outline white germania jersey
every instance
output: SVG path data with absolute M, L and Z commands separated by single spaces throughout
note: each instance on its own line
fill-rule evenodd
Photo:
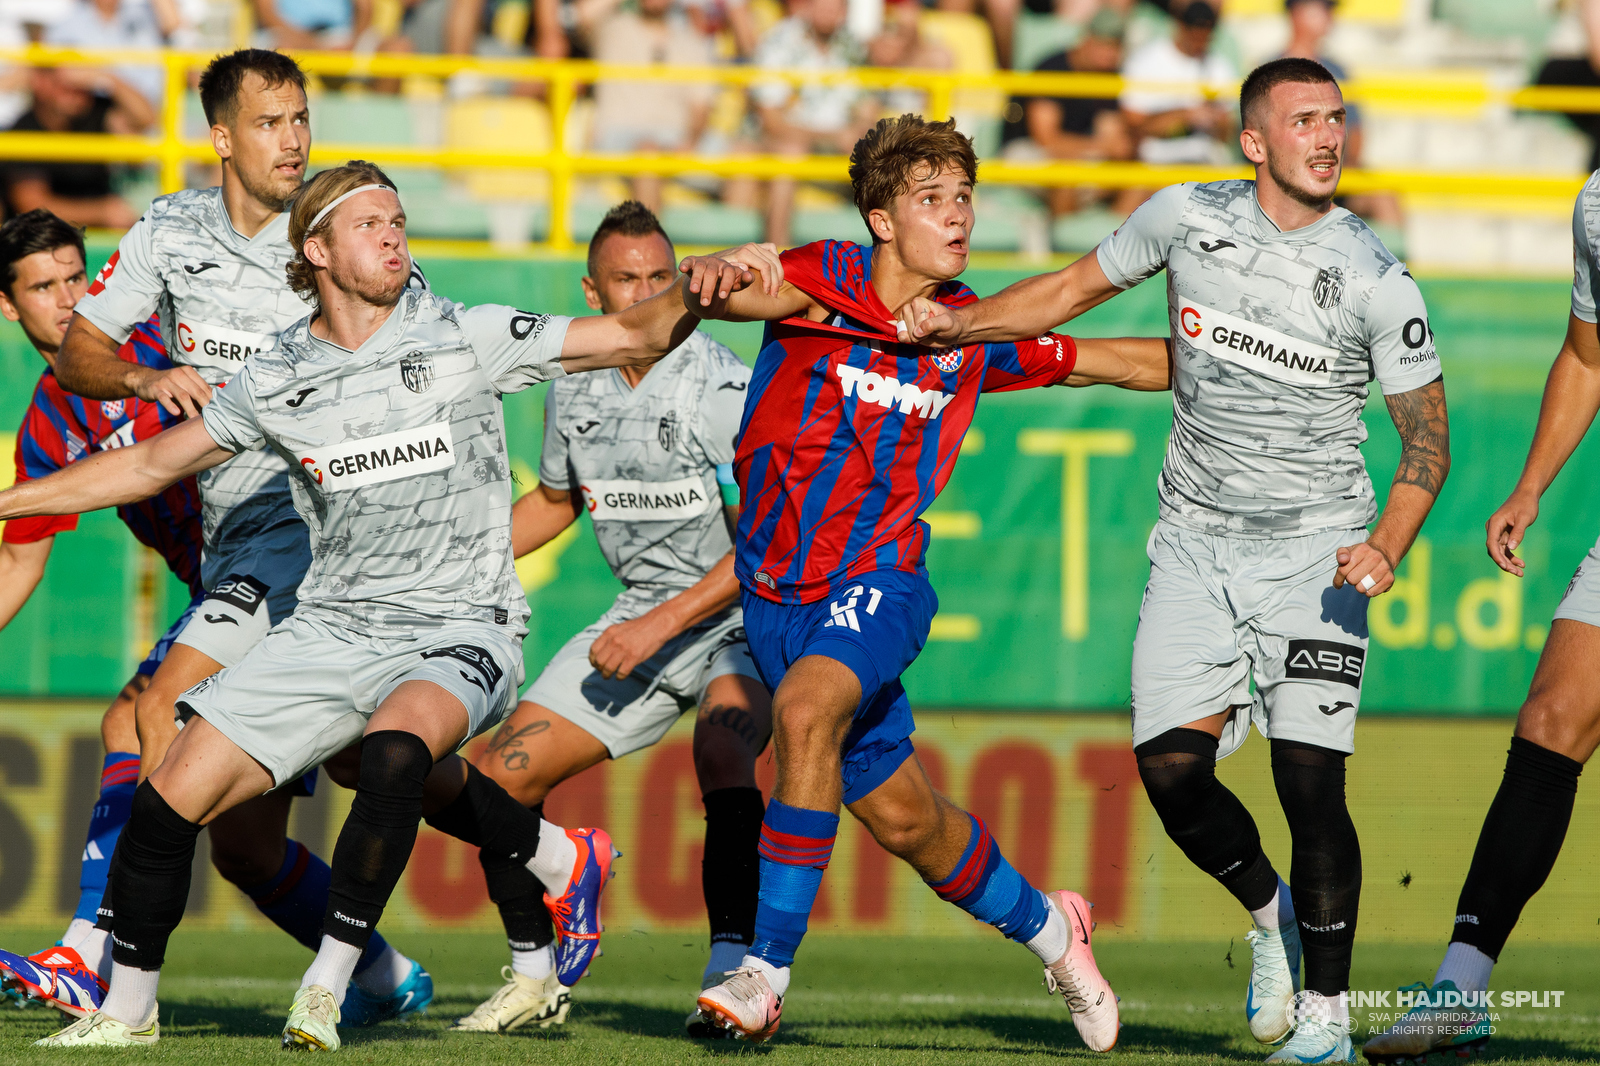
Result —
M 159 310 L 167 356 L 175 363 L 193 366 L 212 387 L 227 384 L 251 354 L 271 348 L 282 331 L 311 312 L 311 307 L 287 286 L 286 267 L 293 253 L 287 238 L 289 212 L 283 212 L 252 238 L 241 237 L 229 221 L 220 186 L 202 190 L 188 190 L 157 198 L 127 234 L 75 310 L 120 345 L 138 325 Z M 287 466 L 269 450 L 257 450 L 200 475 L 205 562 L 203 580 L 208 588 L 227 573 L 229 556 L 261 531 L 296 518 L 288 489 Z M 413 267 L 412 286 L 420 285 L 421 274 Z
M 635 389 L 614 369 L 576 375 L 554 382 L 547 393 L 540 480 L 551 487 L 579 492 L 592 520 L 600 549 L 616 577 L 628 587 L 684 589 L 699 581 L 731 548 L 715 474 L 716 465 L 731 463 L 751 371 L 728 349 L 698 330 L 654 366 Z
M 1160 516 L 1165 522 L 1206 533 L 1263 538 L 1362 528 L 1376 517 L 1374 492 L 1359 448 L 1367 435 L 1361 416 L 1374 377 L 1387 395 L 1409 391 L 1436 380 L 1442 371 L 1420 291 L 1409 273 L 1360 219 L 1338 206 L 1313 225 L 1283 233 L 1260 210 L 1252 180 L 1174 185 L 1159 192 L 1098 247 L 1098 261 L 1111 283 L 1125 289 L 1167 269 L 1170 326 L 1174 347 L 1172 432 L 1159 484 Z
M 514 569 L 510 537 L 511 484 L 500 396 L 563 374 L 559 355 L 570 319 L 486 304 L 466 311 L 437 295 L 408 289 L 386 322 L 354 353 L 310 335 L 308 317 L 283 333 L 276 347 L 256 355 L 203 411 L 206 428 L 219 445 L 240 453 L 265 445 L 290 466 L 294 502 L 310 531 L 312 562 L 298 591 L 300 610 L 336 614 L 338 622 L 380 636 L 409 636 L 451 621 L 489 621 L 524 633 L 529 608 Z
M 1572 225 L 1574 253 L 1574 284 L 1572 292 L 1572 315 L 1585 322 L 1596 323 L 1597 317 L 1594 287 L 1595 279 L 1600 273 L 1600 170 L 1592 174 L 1575 201 Z

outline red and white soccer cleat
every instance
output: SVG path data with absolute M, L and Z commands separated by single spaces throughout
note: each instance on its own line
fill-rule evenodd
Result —
M 755 1043 L 764 1041 L 774 1035 L 779 1027 L 783 998 L 773 990 L 765 973 L 755 967 L 741 967 L 727 973 L 721 983 L 703 991 L 696 1002 L 699 1013 L 711 1025 L 724 1029 L 739 1039 Z
M 1091 949 L 1092 923 L 1089 918 L 1090 906 L 1081 895 L 1069 890 L 1046 894 L 1050 906 L 1061 912 L 1067 921 L 1070 934 L 1068 949 L 1061 959 L 1045 968 L 1046 985 L 1052 994 L 1059 992 L 1067 1002 L 1074 1026 L 1088 1048 L 1099 1052 L 1111 1051 L 1117 1041 L 1119 1029 L 1118 1000 L 1109 983 L 1099 971 Z
M 0 950 L 0 976 L 9 984 L 18 985 L 31 998 L 53 1007 L 75 1018 L 81 1018 L 99 1010 L 108 986 L 95 971 L 86 965 L 75 949 L 62 947 L 52 947 L 28 958 Z

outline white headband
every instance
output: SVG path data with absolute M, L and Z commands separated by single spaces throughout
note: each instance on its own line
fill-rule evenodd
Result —
M 310 233 L 339 205 L 354 196 L 367 191 L 380 190 L 396 191 L 389 185 L 378 183 L 372 183 L 357 187 L 341 195 L 322 208 L 307 227 L 306 232 Z

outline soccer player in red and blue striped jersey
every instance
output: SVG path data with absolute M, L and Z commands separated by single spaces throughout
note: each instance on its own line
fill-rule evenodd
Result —
M 919 517 L 947 482 L 981 394 L 1043 386 L 1105 383 L 1144 389 L 1167 388 L 1167 351 L 1163 340 L 1078 341 L 1053 334 L 1019 343 L 932 350 L 901 342 L 895 311 L 918 297 L 961 306 L 977 297 L 956 279 L 967 264 L 977 163 L 969 141 L 954 126 L 909 116 L 882 122 L 855 146 L 850 171 L 855 200 L 874 238 L 871 247 L 825 240 L 754 266 L 783 284 L 697 297 L 725 317 L 769 322 L 747 396 L 734 469 L 743 509 L 734 545 L 749 648 L 774 696 L 778 781 L 763 822 L 756 941 L 740 969 L 699 998 L 702 1014 L 744 1039 L 762 1040 L 776 1031 L 791 965 L 836 837 L 841 802 L 891 851 L 909 862 L 938 894 L 1025 945 L 1044 962 L 1050 989 L 1062 991 L 1084 1043 L 1103 1052 L 1116 1043 L 1116 998 L 1093 962 L 1087 902 L 1073 892 L 1042 893 L 1008 864 L 985 826 L 933 790 L 912 749 L 912 711 L 899 677 L 921 651 L 938 604 L 923 562 L 930 533 Z

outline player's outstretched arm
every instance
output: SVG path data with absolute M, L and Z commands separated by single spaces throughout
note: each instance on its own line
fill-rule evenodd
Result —
M 31 596 L 42 578 L 53 543 L 53 536 L 26 543 L 0 542 L 0 630 L 9 624 Z
M 581 499 L 569 491 L 554 489 L 541 482 L 537 487 L 526 493 L 512 505 L 512 542 L 514 557 L 519 558 L 547 544 L 578 519 L 582 506 Z
M 170 413 L 194 417 L 211 398 L 211 388 L 192 367 L 182 366 L 161 370 L 120 359 L 118 345 L 98 327 L 80 314 L 74 313 L 56 360 L 55 373 L 62 386 L 69 391 L 91 399 L 110 400 L 135 396 L 149 402 L 158 402 Z
M 223 463 L 235 453 L 217 444 L 201 420 L 195 419 L 132 446 L 104 451 L 39 479 L 29 480 L 0 493 L 0 520 L 37 515 L 76 514 L 148 499 L 181 479 Z
M 897 311 L 907 340 L 924 345 L 958 346 L 979 343 L 1005 343 L 1040 336 L 1086 312 L 1121 291 L 1106 276 L 1096 253 L 1086 254 L 1059 272 L 1027 278 L 967 307 L 954 308 L 918 297 Z
M 675 636 L 735 604 L 739 597 L 739 586 L 734 571 L 734 556 L 730 551 L 698 582 L 637 618 L 608 627 L 591 645 L 590 663 L 607 678 L 625 678 L 641 663 L 648 659 Z
M 1450 466 L 1448 417 L 1443 379 L 1439 378 L 1426 385 L 1386 397 L 1388 408 L 1402 443 L 1402 453 L 1384 510 L 1368 541 L 1338 550 L 1338 565 L 1333 582 L 1336 588 L 1349 581 L 1371 598 L 1386 592 L 1393 585 L 1393 572 L 1412 545 L 1445 482 Z
M 809 296 L 784 279 L 781 260 L 773 244 L 745 245 L 713 257 L 693 256 L 682 259 L 679 269 L 688 282 L 683 291 L 687 308 L 699 317 L 735 321 L 774 321 L 806 314 L 818 306 Z M 761 284 L 734 291 L 716 291 L 705 285 L 704 274 L 715 265 L 708 260 L 723 257 L 760 274 Z
M 1535 434 L 1519 481 L 1507 500 L 1494 512 L 1487 524 L 1487 551 L 1503 571 L 1522 577 L 1526 564 L 1512 554 L 1524 538 L 1526 529 L 1537 519 L 1540 499 L 1586 433 L 1600 408 L 1600 335 L 1595 324 L 1570 315 L 1567 335 L 1547 378 Z
M 1170 389 L 1170 340 L 1166 338 L 1076 338 L 1077 356 L 1072 372 L 1064 383 L 1070 387 L 1109 385 L 1139 391 L 1165 391 Z

